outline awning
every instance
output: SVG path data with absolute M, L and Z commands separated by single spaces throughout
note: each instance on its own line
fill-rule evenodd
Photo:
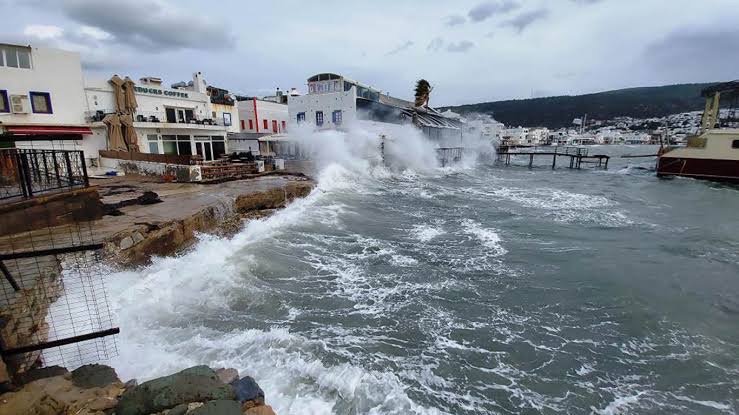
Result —
M 5 130 L 15 135 L 89 135 L 93 135 L 92 131 L 89 127 L 73 126 L 33 126 L 28 125 L 24 126 L 4 126 Z

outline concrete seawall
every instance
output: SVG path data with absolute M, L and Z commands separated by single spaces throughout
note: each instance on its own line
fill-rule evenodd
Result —
M 238 231 L 244 219 L 265 216 L 275 209 L 281 208 L 294 199 L 307 196 L 315 184 L 304 176 L 269 176 L 210 185 L 139 182 L 120 180 L 100 186 L 102 200 L 106 203 L 126 197 L 131 198 L 145 191 L 154 191 L 161 197 L 162 203 L 128 206 L 120 209 L 122 216 L 107 216 L 96 222 L 96 233 L 105 244 L 106 253 L 117 263 L 124 266 L 139 265 L 148 262 L 152 256 L 168 256 L 186 248 L 194 242 L 196 233 L 228 233 Z

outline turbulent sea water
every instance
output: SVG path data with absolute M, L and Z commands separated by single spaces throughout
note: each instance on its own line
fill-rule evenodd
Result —
M 232 367 L 257 379 L 278 414 L 484 414 L 488 413 L 649 414 L 735 414 L 739 408 L 739 188 L 686 179 L 660 180 L 653 175 L 653 159 L 614 159 L 605 171 L 559 169 L 552 171 L 544 158 L 539 167 L 503 166 L 484 161 L 465 167 L 391 170 L 354 163 L 327 163 L 312 194 L 268 218 L 250 222 L 232 239 L 202 235 L 196 247 L 176 258 L 161 258 L 146 268 L 114 274 L 109 283 L 121 328 L 119 357 L 113 362 L 122 377 L 143 380 L 197 364 Z M 591 153 L 651 153 L 655 147 L 591 147 Z

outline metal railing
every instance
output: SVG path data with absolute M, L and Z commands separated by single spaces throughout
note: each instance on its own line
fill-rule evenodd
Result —
M 24 199 L 33 197 L 38 195 L 59 192 L 89 186 L 89 181 L 85 164 L 83 151 L 77 150 L 51 150 L 29 149 L 0 149 L 0 201 L 4 201 L 19 198 Z
M 232 124 L 226 124 L 223 118 L 216 117 L 216 118 L 197 116 L 181 118 L 177 113 L 173 123 L 182 124 L 229 126 Z M 134 122 L 159 123 L 164 123 L 168 122 L 166 111 L 137 111 L 133 116 Z M 117 112 L 112 109 L 102 109 L 104 110 L 86 111 L 85 118 L 87 122 L 100 122 L 109 114 Z

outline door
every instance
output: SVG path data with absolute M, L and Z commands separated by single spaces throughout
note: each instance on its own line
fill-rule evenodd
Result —
M 165 110 L 166 114 L 166 118 L 168 123 L 175 123 L 176 121 L 176 113 L 174 108 L 166 108 Z
M 278 133 L 278 124 L 276 120 L 272 120 L 272 127 L 273 133 Z
M 203 158 L 203 161 L 213 161 L 213 155 L 211 142 L 196 142 L 196 150 L 197 154 Z

